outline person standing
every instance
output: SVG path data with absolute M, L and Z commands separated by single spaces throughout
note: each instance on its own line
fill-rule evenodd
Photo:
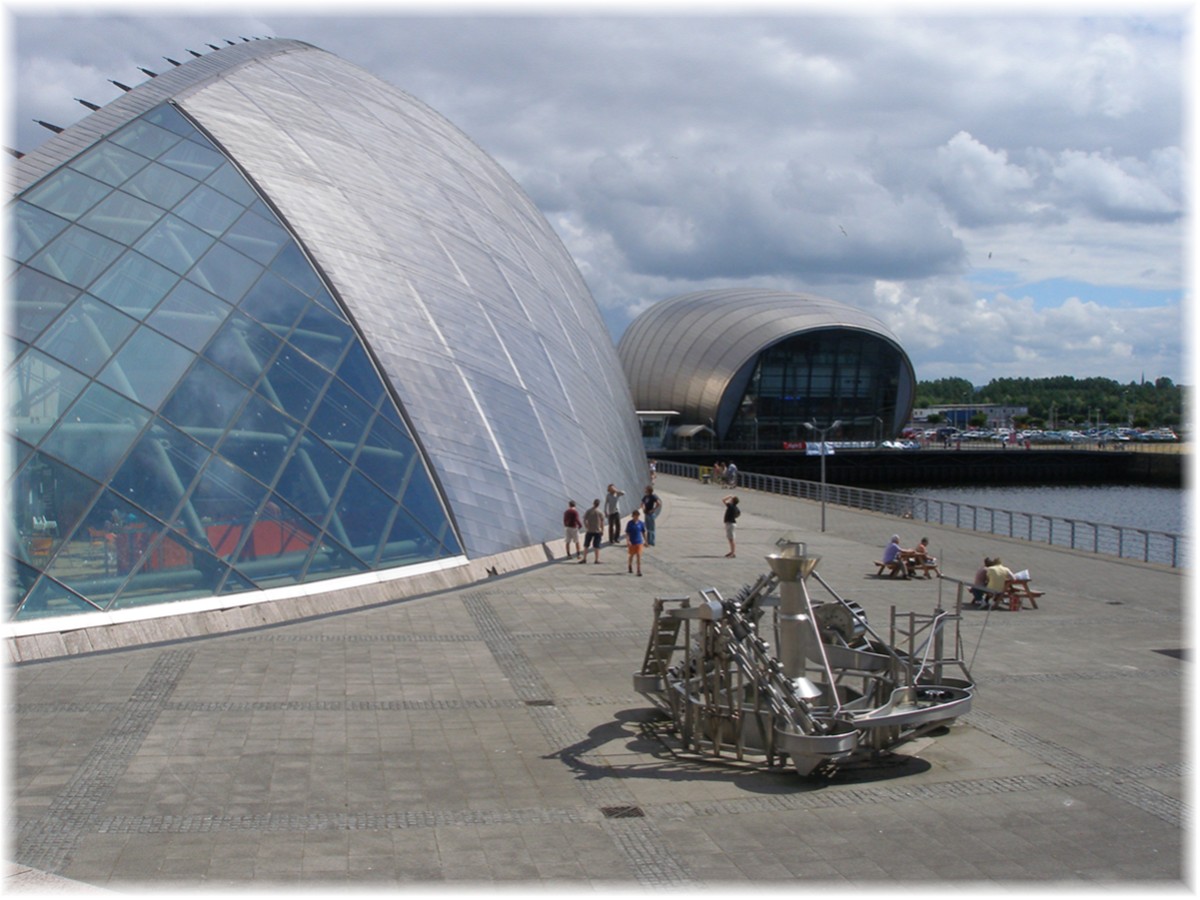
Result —
M 568 506 L 563 515 L 564 534 L 566 555 L 568 559 L 573 558 L 577 555 L 582 557 L 579 535 L 579 530 L 583 524 L 574 500 L 569 500 Z M 575 547 L 575 553 L 570 552 L 572 543 Z
M 646 542 L 648 546 L 655 546 L 656 535 L 655 526 L 656 518 L 662 507 L 661 499 L 655 494 L 652 485 L 647 485 L 641 501 L 646 531 Z
M 641 566 L 642 552 L 646 537 L 645 523 L 640 518 L 640 511 L 635 508 L 631 513 L 631 517 L 625 528 L 625 532 L 628 539 L 628 570 L 631 574 L 634 570 L 634 562 L 636 559 L 637 575 L 642 576 Z
M 737 478 L 738 470 L 736 465 L 733 461 L 729 461 L 724 470 L 724 476 L 728 486 L 735 487 L 737 486 Z
M 585 565 L 589 547 L 594 547 L 594 564 L 599 564 L 599 554 L 602 541 L 605 522 L 605 517 L 601 509 L 601 500 L 597 498 L 592 505 L 583 515 L 584 528 L 585 532 L 583 551 L 579 563 Z
M 726 554 L 726 558 L 732 558 L 736 556 L 736 523 L 740 513 L 737 496 L 727 495 L 721 501 L 726 505 L 723 519 L 726 537 L 731 551 Z
M 620 543 L 621 537 L 621 519 L 619 509 L 619 499 L 625 493 L 610 483 L 607 487 L 604 508 L 609 528 L 609 543 Z

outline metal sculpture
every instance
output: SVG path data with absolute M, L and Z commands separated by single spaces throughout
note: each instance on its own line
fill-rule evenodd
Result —
M 634 688 L 668 713 L 686 750 L 721 757 L 730 752 L 740 761 L 760 759 L 768 768 L 789 761 L 799 775 L 819 774 L 849 763 L 876 760 L 896 746 L 949 724 L 969 710 L 975 685 L 963 660 L 958 612 L 939 608 L 929 615 L 892 612 L 888 640 L 872 629 L 861 606 L 838 595 L 815 571 L 820 557 L 808 555 L 805 544 L 782 539 L 767 560 L 770 570 L 730 599 L 723 599 L 715 588 L 704 589 L 695 605 L 689 597 L 655 598 L 654 622 L 641 671 L 634 675 Z M 772 609 L 776 655 L 759 631 L 767 611 Z M 828 600 L 814 600 L 808 589 L 809 581 L 819 583 L 829 594 Z

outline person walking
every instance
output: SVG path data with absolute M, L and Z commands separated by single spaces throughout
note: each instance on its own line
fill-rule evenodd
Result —
M 736 556 L 736 523 L 740 513 L 737 496 L 727 494 L 722 500 L 725 510 L 723 519 L 726 537 L 729 543 L 730 551 L 726 554 L 726 558 L 732 558 Z
M 655 546 L 656 536 L 655 524 L 657 516 L 662 507 L 661 499 L 655 493 L 651 485 L 647 485 L 641 501 L 644 518 L 644 524 L 646 528 L 646 542 L 648 546 Z
M 619 508 L 619 499 L 625 493 L 610 483 L 607 487 L 604 508 L 609 528 L 609 543 L 620 543 L 621 537 L 621 520 Z
M 640 578 L 642 575 L 641 564 L 643 547 L 645 543 L 646 535 L 645 523 L 640 518 L 640 512 L 637 508 L 631 512 L 631 517 L 625 528 L 625 532 L 628 539 L 628 570 L 631 574 L 634 570 L 634 563 L 636 559 L 636 573 Z
M 594 564 L 598 564 L 605 522 L 605 517 L 601 509 L 601 500 L 597 498 L 589 509 L 584 512 L 583 519 L 585 532 L 583 550 L 579 563 L 586 564 L 589 546 L 594 548 Z
M 574 499 L 568 501 L 568 506 L 563 515 L 564 534 L 566 555 L 568 559 L 583 555 L 580 544 L 579 531 L 583 524 Z M 575 554 L 571 553 L 572 542 L 575 548 Z

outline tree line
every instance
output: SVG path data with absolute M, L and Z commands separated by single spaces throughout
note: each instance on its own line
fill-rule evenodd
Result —
M 1169 377 L 1160 377 L 1151 382 L 1122 384 L 1110 378 L 1096 377 L 1079 379 L 1069 375 L 1043 378 L 998 378 L 981 387 L 974 387 L 968 379 L 955 377 L 918 382 L 914 407 L 921 408 L 950 404 L 998 404 L 1028 407 L 1028 418 L 1061 427 L 1085 427 L 1089 424 L 1129 425 L 1140 428 L 1165 426 L 1175 428 L 1183 423 L 1184 388 L 1173 383 Z

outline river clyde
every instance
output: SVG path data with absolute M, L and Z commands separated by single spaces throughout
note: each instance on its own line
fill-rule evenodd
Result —
M 1069 486 L 1055 485 L 1036 486 L 949 486 L 894 489 L 898 492 L 922 498 L 935 499 L 1020 512 L 1040 514 L 1174 534 L 1189 534 L 1192 521 L 1191 506 L 1192 489 L 1134 485 Z

